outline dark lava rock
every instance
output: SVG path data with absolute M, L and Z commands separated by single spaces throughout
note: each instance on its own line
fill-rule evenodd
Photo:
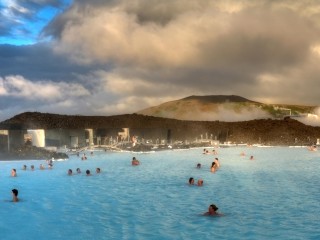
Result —
M 67 154 L 63 153 L 49 151 L 45 149 L 32 146 L 24 146 L 17 148 L 13 149 L 8 153 L 1 153 L 0 155 L 0 159 L 3 160 L 45 160 L 54 158 L 55 159 L 67 159 L 69 158 Z

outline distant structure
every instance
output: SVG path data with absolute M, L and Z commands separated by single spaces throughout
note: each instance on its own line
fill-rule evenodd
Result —
M 119 132 L 118 133 L 119 138 L 120 136 L 121 141 L 127 140 L 128 142 L 130 139 L 130 133 L 129 128 L 123 128 L 123 131 Z
M 42 129 L 37 129 L 33 130 L 27 130 L 27 134 L 25 135 L 26 141 L 30 141 L 32 144 L 32 146 L 41 147 L 45 147 L 45 131 Z
M 233 144 L 243 144 L 288 145 L 307 144 L 305 145 L 315 144 L 320 135 L 320 128 L 314 128 L 297 121 L 289 117 L 281 120 L 267 119 L 259 119 L 248 121 L 233 122 L 213 121 L 187 121 L 158 117 L 133 114 L 110 116 L 74 116 L 32 112 L 28 112 L 19 115 L 0 123 L 0 152 L 19 150 L 23 146 L 35 146 L 49 150 L 64 149 L 75 151 L 87 148 L 96 147 L 112 148 L 121 146 L 126 149 L 133 147 L 131 140 L 133 135 L 137 140 L 137 145 L 134 150 L 143 145 L 162 148 L 157 145 L 184 145 L 189 144 L 196 148 L 198 145 L 212 146 L 227 142 L 226 146 Z M 295 113 L 298 111 L 288 111 L 289 114 Z

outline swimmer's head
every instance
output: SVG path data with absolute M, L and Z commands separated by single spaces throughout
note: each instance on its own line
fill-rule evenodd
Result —
M 15 194 L 13 195 L 17 197 L 18 195 L 18 190 L 16 189 L 12 189 L 12 193 Z
M 191 177 L 189 179 L 189 184 L 193 184 L 194 183 L 194 179 L 195 178 Z
M 211 204 L 210 207 L 211 208 L 215 211 L 219 210 L 218 209 L 218 208 L 215 204 Z

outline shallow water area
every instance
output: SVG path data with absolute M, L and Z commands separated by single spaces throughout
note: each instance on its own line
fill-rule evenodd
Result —
M 2 220 L 0 226 L 2 239 L 160 239 L 316 239 L 320 239 L 320 218 L 318 210 L 320 206 L 319 175 L 320 152 L 310 152 L 305 148 L 293 148 L 283 147 L 261 148 L 232 147 L 217 149 L 218 155 L 202 155 L 202 149 L 194 149 L 179 151 L 166 151 L 147 153 L 113 152 L 95 151 L 86 153 L 88 159 L 83 161 L 80 157 L 73 155 L 67 161 L 54 161 L 53 169 L 39 170 L 40 162 L 47 167 L 46 161 L 20 161 L 0 162 L 0 212 Z M 224 217 L 210 217 L 202 215 L 212 203 L 217 205 Z M 189 177 L 194 177 L 196 181 L 201 177 L 205 184 L 201 187 L 187 185 Z M 211 163 L 216 156 L 222 165 L 216 173 L 210 173 Z M 11 191 L 15 187 L 19 190 L 20 203 L 11 202 Z M 133 156 L 140 160 L 141 166 L 131 166 L 131 160 Z M 11 168 L 17 168 L 17 177 L 10 177 Z M 68 168 L 73 170 L 73 176 L 67 176 Z M 102 171 L 99 175 L 95 171 L 96 167 L 100 167 Z M 87 169 L 91 170 L 91 177 L 84 174 Z M 23 164 L 27 164 L 27 171 L 22 170 Z M 81 174 L 75 173 L 78 167 L 82 170 Z M 196 168 L 197 163 L 202 163 L 201 169 Z M 33 163 L 35 171 L 29 170 Z M 254 160 L 249 160 L 250 155 L 254 155 Z M 240 156 L 240 152 L 245 152 L 246 156 Z

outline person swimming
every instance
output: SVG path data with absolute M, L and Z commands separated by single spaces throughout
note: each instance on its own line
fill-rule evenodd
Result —
M 214 159 L 215 164 L 215 168 L 218 169 L 220 166 L 219 159 L 217 158 Z
M 11 172 L 11 176 L 13 177 L 17 177 L 16 169 L 12 169 Z
M 101 169 L 100 168 L 96 168 L 96 173 L 101 173 Z
M 49 166 L 50 164 L 53 165 L 53 162 L 54 158 L 53 158 L 46 160 L 46 161 Z
M 197 166 L 198 169 L 202 168 L 201 167 L 201 163 L 198 163 Z
M 86 170 L 86 176 L 91 176 L 91 174 L 90 170 Z
M 134 156 L 132 159 L 132 164 L 133 166 L 138 165 L 140 164 L 139 160 L 137 160 Z
M 76 170 L 79 175 L 81 172 L 80 168 L 77 168 Z
M 216 170 L 216 164 L 217 163 L 213 162 L 212 161 L 211 172 L 215 172 Z
M 16 189 L 12 189 L 12 201 L 14 202 L 18 202 L 19 201 L 18 196 L 18 190 Z
M 195 178 L 191 177 L 189 179 L 189 185 L 194 185 L 194 179 Z
M 221 216 L 224 215 L 217 212 L 218 208 L 215 204 L 211 204 L 208 208 L 208 212 L 206 212 L 202 215 L 211 216 Z
M 73 173 L 72 169 L 68 169 L 67 175 L 71 176 Z
M 203 180 L 201 179 L 199 179 L 197 183 L 198 186 L 203 186 Z

